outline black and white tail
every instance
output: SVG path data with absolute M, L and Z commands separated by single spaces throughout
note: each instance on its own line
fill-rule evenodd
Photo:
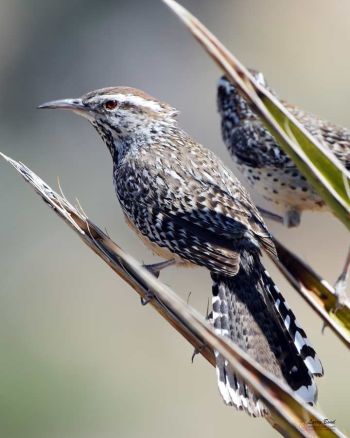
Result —
M 221 274 L 212 274 L 213 284 L 213 322 L 215 330 L 223 336 L 228 337 L 267 370 L 288 384 L 294 392 L 298 395 L 307 403 L 314 404 L 317 398 L 317 389 L 313 376 L 323 376 L 323 368 L 314 350 L 311 346 L 304 331 L 297 322 L 294 314 L 290 309 L 280 292 L 262 265 L 258 257 L 246 254 L 241 256 L 240 268 L 238 273 L 233 277 L 222 276 Z M 253 416 L 263 416 L 268 412 L 261 401 L 256 397 L 247 384 L 239 379 L 222 356 L 216 352 L 218 384 L 221 395 L 226 403 L 234 406 L 238 409 L 244 409 Z

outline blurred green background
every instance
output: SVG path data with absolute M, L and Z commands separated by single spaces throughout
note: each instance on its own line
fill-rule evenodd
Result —
M 268 437 L 277 435 L 265 421 L 252 419 L 223 405 L 217 390 L 214 370 L 199 356 L 191 366 L 192 348 L 149 307 L 142 307 L 135 293 L 89 250 L 39 199 L 9 166 L 0 162 L 1 245 L 0 262 L 1 291 L 0 300 L 0 438 L 51 438 L 172 437 L 253 436 Z M 197 139 L 212 149 L 231 165 L 231 161 L 221 141 L 215 105 L 215 90 L 219 71 L 165 6 L 159 0 L 0 0 L 0 109 L 1 151 L 25 163 L 55 188 L 58 175 L 66 196 L 73 201 L 77 197 L 90 218 L 102 227 L 126 250 L 147 262 L 155 260 L 125 225 L 113 191 L 110 156 L 94 131 L 84 120 L 67 113 L 36 111 L 35 106 L 50 99 L 77 96 L 91 89 L 114 85 L 135 85 L 181 110 L 180 123 Z M 343 0 L 184 0 L 183 4 L 196 14 L 224 41 L 245 64 L 262 70 L 281 96 L 326 118 L 349 127 L 350 2 Z M 271 266 L 271 271 L 322 358 L 326 373 L 319 381 L 319 408 L 345 432 L 350 432 L 349 407 L 350 403 L 348 351 L 328 329 L 321 335 L 321 322 Z M 334 281 L 340 271 L 347 249 L 348 233 L 330 214 L 304 214 L 301 228 L 289 231 L 273 223 L 268 223 L 274 233 L 309 262 L 330 281 Z M 185 298 L 192 291 L 190 303 L 204 313 L 211 290 L 208 274 L 202 269 L 182 271 L 171 268 L 161 277 Z

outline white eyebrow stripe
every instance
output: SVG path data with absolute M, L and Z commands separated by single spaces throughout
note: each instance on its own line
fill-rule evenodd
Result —
M 124 95 L 126 94 L 108 94 L 101 97 L 108 99 L 114 99 L 122 103 L 126 102 L 132 104 L 130 105 L 138 106 L 142 106 L 146 108 L 148 108 L 156 112 L 161 112 L 162 108 L 158 102 L 145 99 L 143 97 L 130 94 Z

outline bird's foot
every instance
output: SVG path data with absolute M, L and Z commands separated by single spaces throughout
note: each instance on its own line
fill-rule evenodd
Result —
M 166 268 L 174 264 L 175 264 L 175 259 L 170 259 L 162 262 L 151 264 L 148 265 L 144 264 L 143 267 L 147 269 L 150 272 L 157 278 L 159 277 L 160 273 L 161 270 Z
M 170 259 L 162 262 L 147 265 L 145 264 L 142 266 L 146 269 L 151 273 L 157 278 L 159 277 L 160 273 L 161 270 L 164 269 L 169 266 L 173 265 L 176 261 L 174 259 Z M 147 292 L 144 297 L 141 297 L 141 304 L 144 306 L 148 304 L 153 298 L 154 300 L 154 295 L 151 291 L 147 291 Z
M 292 228 L 296 227 L 300 225 L 301 215 L 300 211 L 296 209 L 291 209 L 286 212 L 283 218 L 283 222 L 286 227 L 288 228 Z
M 153 298 L 154 300 L 155 295 L 151 292 L 149 291 L 147 291 L 144 297 L 141 297 L 141 304 L 142 306 L 146 306 Z
M 193 353 L 191 357 L 191 363 L 193 363 L 196 356 L 201 353 L 201 352 L 205 346 L 204 344 L 202 345 L 201 346 L 197 348 L 198 347 L 194 348 L 194 349 Z

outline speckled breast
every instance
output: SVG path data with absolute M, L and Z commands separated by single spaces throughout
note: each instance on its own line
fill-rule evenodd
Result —
M 237 167 L 247 180 L 253 189 L 266 200 L 282 207 L 295 208 L 299 210 L 320 210 L 325 208 L 324 200 L 313 190 L 305 178 L 296 168 L 254 168 L 241 164 L 237 163 Z

